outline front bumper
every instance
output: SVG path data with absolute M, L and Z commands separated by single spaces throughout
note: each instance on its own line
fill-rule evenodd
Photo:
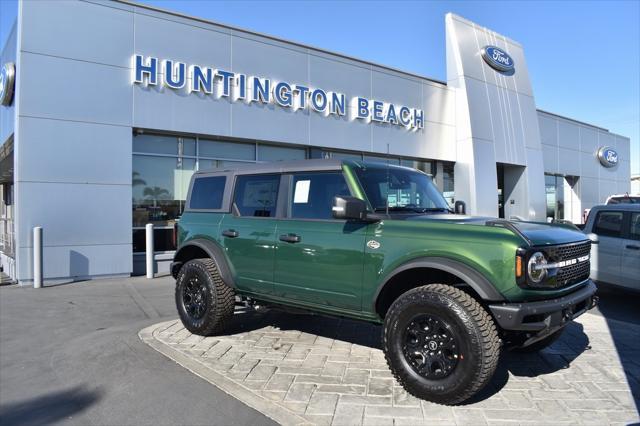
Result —
M 530 332 L 540 337 L 550 334 L 562 327 L 572 320 L 595 306 L 598 299 L 595 295 L 597 289 L 595 284 L 589 279 L 587 284 L 576 291 L 554 299 L 532 302 L 491 304 L 489 308 L 500 328 L 510 331 L 521 331 Z

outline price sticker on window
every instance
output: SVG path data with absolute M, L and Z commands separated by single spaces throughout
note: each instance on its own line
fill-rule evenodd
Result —
M 301 180 L 296 182 L 293 203 L 298 204 L 308 203 L 309 194 L 310 186 L 310 180 Z

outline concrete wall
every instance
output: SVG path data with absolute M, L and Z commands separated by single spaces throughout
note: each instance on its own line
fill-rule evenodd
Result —
M 200 64 L 244 74 L 268 77 L 275 81 L 284 81 L 346 93 L 347 99 L 361 96 L 425 110 L 425 129 L 412 132 L 400 126 L 364 122 L 345 117 L 326 117 L 313 111 L 293 111 L 273 104 L 265 105 L 255 103 L 231 102 L 226 98 L 216 99 L 207 95 L 188 94 L 186 90 L 174 90 L 161 86 L 134 85 L 133 125 L 139 127 L 318 146 L 386 153 L 388 143 L 390 154 L 455 161 L 456 155 L 455 146 L 454 107 L 450 88 L 413 76 L 320 51 L 240 31 L 169 15 L 137 7 L 133 16 L 135 28 L 135 43 L 118 50 L 138 54 L 179 61 L 189 64 Z
M 19 282 L 32 280 L 32 227 L 41 225 L 44 230 L 44 276 L 50 282 L 104 275 L 129 274 L 131 270 L 131 186 L 132 90 L 129 83 L 128 59 L 133 45 L 133 16 L 130 10 L 77 1 L 60 2 L 21 2 L 19 16 L 21 20 L 19 114 L 15 156 L 16 240 Z
M 577 186 L 574 190 L 580 201 L 579 211 L 590 208 L 594 205 L 604 203 L 609 195 L 630 192 L 630 139 L 611 133 L 607 130 L 591 126 L 539 110 L 538 116 L 544 160 L 544 173 L 563 175 L 579 176 Z M 609 146 L 617 151 L 620 159 L 617 166 L 610 168 L 603 167 L 597 158 L 598 149 L 604 146 Z M 581 212 L 576 216 L 575 208 L 573 214 L 569 216 L 570 212 L 565 209 L 565 218 L 572 220 L 579 219 Z
M 527 167 L 510 176 L 512 187 L 508 192 L 511 197 L 504 202 L 509 206 L 508 217 L 514 215 L 529 219 L 544 220 L 545 207 L 542 152 L 534 100 L 523 49 L 518 43 L 456 15 L 446 14 L 447 82 L 456 92 L 456 116 L 458 161 L 455 167 L 455 197 L 468 200 L 470 213 L 493 216 L 498 216 L 498 204 L 496 163 Z M 488 45 L 496 46 L 506 51 L 514 59 L 515 73 L 508 75 L 495 71 L 482 59 L 481 50 Z
M 21 23 L 19 110 L 15 184 L 16 195 L 18 278 L 23 283 L 31 280 L 32 227 L 44 227 L 45 280 L 56 281 L 117 274 L 129 274 L 132 270 L 131 201 L 132 128 L 224 136 L 385 153 L 388 146 L 390 154 L 456 161 L 453 92 L 446 85 L 359 61 L 241 31 L 117 2 L 62 1 L 58 2 L 21 2 L 19 16 Z M 413 132 L 398 126 L 351 121 L 348 117 L 325 117 L 312 111 L 290 111 L 274 105 L 249 104 L 193 94 L 160 86 L 145 86 L 132 84 L 132 57 L 135 53 L 283 80 L 344 92 L 348 98 L 362 96 L 425 110 L 425 128 Z

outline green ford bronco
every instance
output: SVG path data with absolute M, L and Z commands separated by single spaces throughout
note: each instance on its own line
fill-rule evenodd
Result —
M 223 333 L 233 316 L 235 303 L 268 305 L 300 309 L 383 324 L 382 344 L 388 365 L 398 382 L 409 392 L 417 397 L 443 404 L 458 404 L 468 399 L 489 382 L 495 370 L 502 347 L 523 351 L 538 351 L 556 340 L 570 321 L 597 304 L 596 288 L 589 278 L 590 240 L 572 225 L 512 221 L 466 216 L 463 202 L 457 202 L 455 213 L 425 173 L 401 166 L 326 159 L 259 164 L 197 172 L 192 178 L 185 209 L 177 229 L 179 246 L 170 270 L 176 279 L 176 305 L 183 324 L 192 333 L 207 335 Z

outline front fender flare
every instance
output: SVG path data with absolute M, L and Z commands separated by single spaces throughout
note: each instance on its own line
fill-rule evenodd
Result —
M 424 257 L 412 260 L 401 265 L 394 269 L 378 287 L 376 291 L 373 303 L 373 310 L 375 311 L 379 296 L 385 287 L 397 274 L 410 269 L 419 268 L 427 268 L 438 269 L 451 274 L 457 277 L 474 289 L 481 298 L 486 301 L 497 302 L 505 300 L 504 296 L 498 291 L 492 283 L 481 274 L 467 265 L 455 260 L 441 257 Z
M 235 289 L 235 281 L 223 250 L 219 245 L 209 240 L 202 238 L 198 238 L 187 241 L 183 244 L 174 255 L 174 261 L 171 266 L 171 272 L 175 279 L 180 266 L 185 262 L 181 260 L 181 254 L 183 254 L 191 247 L 196 247 L 202 250 L 215 262 L 221 277 L 224 282 Z

